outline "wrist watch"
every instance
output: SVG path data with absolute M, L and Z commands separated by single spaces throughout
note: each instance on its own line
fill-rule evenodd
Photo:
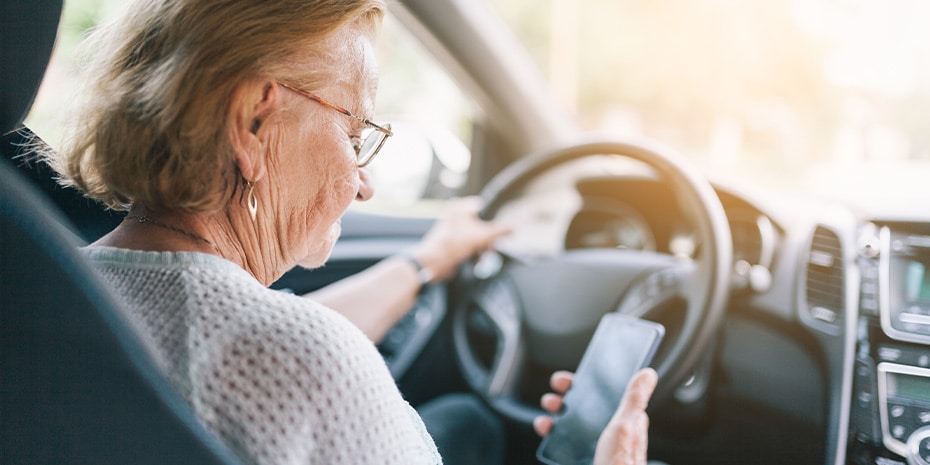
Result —
M 411 264 L 415 269 L 417 277 L 421 286 L 424 286 L 431 283 L 434 276 L 432 271 L 422 265 L 423 264 L 411 254 L 407 253 L 401 253 L 399 256 Z

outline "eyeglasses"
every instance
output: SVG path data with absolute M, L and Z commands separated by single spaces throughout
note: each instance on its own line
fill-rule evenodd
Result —
M 281 86 L 316 102 L 365 124 L 367 126 L 359 138 L 353 138 L 353 147 L 356 153 L 358 167 L 365 167 L 370 163 L 384 145 L 388 137 L 393 135 L 390 124 L 379 125 L 354 114 L 342 107 L 334 104 L 322 98 L 310 93 L 284 83 L 278 82 Z

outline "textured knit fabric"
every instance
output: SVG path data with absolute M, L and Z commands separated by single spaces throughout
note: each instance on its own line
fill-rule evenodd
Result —
M 403 399 L 374 345 L 350 322 L 337 313 L 305 298 L 268 289 L 237 265 L 213 255 L 186 252 L 145 252 L 93 246 L 83 252 L 121 295 L 155 347 L 168 375 L 207 426 L 249 461 L 259 464 L 433 464 L 442 461 L 418 414 Z

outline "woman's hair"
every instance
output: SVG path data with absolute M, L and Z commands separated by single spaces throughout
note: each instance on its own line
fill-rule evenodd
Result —
M 89 52 L 94 54 L 87 76 L 87 88 L 62 151 L 48 160 L 60 174 L 62 183 L 75 186 L 114 209 L 127 209 L 134 203 L 153 209 L 177 209 L 192 212 L 224 209 L 240 183 L 227 125 L 232 94 L 241 83 L 270 76 L 314 89 L 338 79 L 339 64 L 325 58 L 333 53 L 330 37 L 344 26 L 359 25 L 364 32 L 374 33 L 385 11 L 383 0 L 141 0 L 132 5 L 118 21 L 96 31 L 91 39 Z M 309 56 L 322 66 L 309 72 L 294 65 L 296 59 L 304 63 Z

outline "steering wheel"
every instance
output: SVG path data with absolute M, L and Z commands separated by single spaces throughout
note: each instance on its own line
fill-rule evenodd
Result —
M 602 315 L 614 311 L 647 319 L 674 300 L 684 303 L 684 312 L 674 331 L 667 335 L 653 364 L 660 378 L 650 406 L 661 405 L 689 375 L 721 323 L 726 304 L 732 259 L 732 241 L 724 209 L 708 181 L 694 168 L 668 149 L 651 143 L 628 143 L 608 140 L 581 143 L 525 157 L 500 172 L 480 193 L 486 205 L 481 215 L 489 220 L 530 181 L 550 169 L 589 156 L 618 155 L 643 162 L 654 170 L 658 178 L 669 185 L 684 212 L 690 212 L 701 249 L 693 260 L 656 252 L 610 249 L 566 250 L 553 257 L 535 260 L 509 260 L 492 276 L 468 281 L 469 295 L 456 310 L 453 322 L 454 349 L 467 384 L 501 415 L 518 422 L 529 423 L 542 412 L 535 400 L 520 399 L 520 382 L 529 366 L 556 367 L 576 367 Z M 494 337 L 474 336 L 473 327 L 484 328 L 480 333 Z

